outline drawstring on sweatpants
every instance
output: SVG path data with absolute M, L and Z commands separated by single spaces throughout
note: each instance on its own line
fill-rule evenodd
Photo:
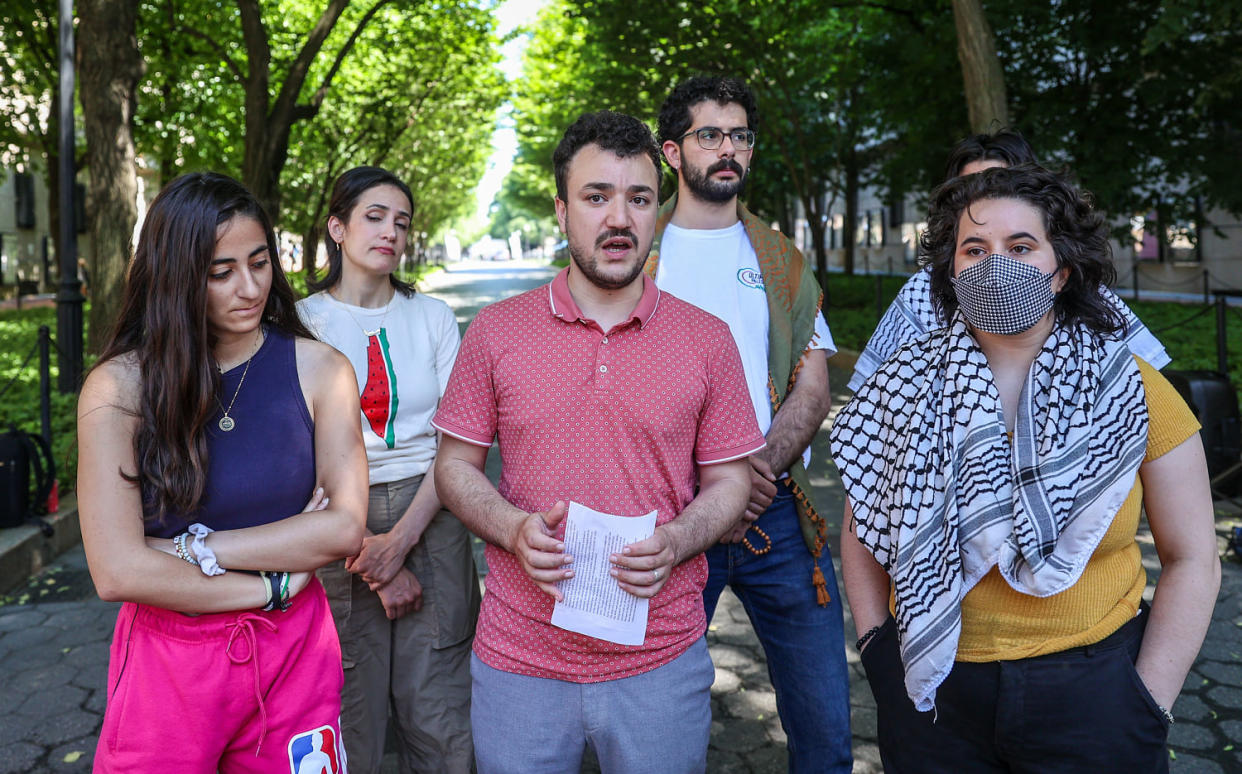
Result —
M 278 631 L 276 624 L 264 617 L 249 613 L 239 615 L 235 622 L 229 624 L 230 633 L 226 646 L 226 655 L 233 664 L 240 665 L 250 662 L 253 666 L 254 680 L 254 689 L 260 717 L 260 733 L 255 755 L 259 755 L 266 732 L 266 712 L 263 695 L 260 689 L 260 674 L 257 656 L 257 643 L 253 623 L 258 622 L 273 632 Z M 233 644 L 240 634 L 247 644 L 248 650 L 245 656 L 240 658 L 233 654 Z

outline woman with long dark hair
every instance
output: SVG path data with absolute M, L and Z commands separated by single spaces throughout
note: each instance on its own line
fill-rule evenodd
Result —
M 1060 176 L 1036 167 L 1020 166 L 953 179 L 934 191 L 921 248 L 936 306 L 948 325 L 921 335 L 889 357 L 834 420 L 830 444 L 847 494 L 841 553 L 844 583 L 860 639 L 858 649 L 876 700 L 879 748 L 886 772 L 1167 772 L 1166 738 L 1173 705 L 1209 625 L 1220 578 L 1208 477 L 1196 419 L 1171 385 L 1126 345 L 1121 312 L 1099 291 L 1114 278 L 1106 223 L 1085 195 Z M 1143 601 L 1146 578 L 1136 534 L 1144 511 L 1162 567 L 1150 606 Z
M 313 339 L 296 316 L 291 289 L 277 261 L 277 246 L 269 220 L 254 197 L 239 183 L 220 174 L 198 173 L 177 178 L 158 194 L 146 216 L 111 340 L 83 386 L 78 407 L 80 517 L 84 545 L 95 586 L 102 599 L 121 602 L 110 658 L 107 707 L 95 759 L 96 772 L 223 772 L 297 770 L 300 761 L 328 762 L 330 771 L 343 771 L 339 741 L 340 652 L 324 593 L 313 570 L 358 550 L 362 538 L 366 477 L 354 373 L 340 353 Z
M 300 314 L 314 333 L 349 357 L 361 388 L 361 413 L 353 415 L 365 439 L 371 483 L 366 536 L 359 554 L 320 570 L 337 623 L 345 661 L 342 727 L 352 770 L 366 774 L 379 771 L 391 707 L 403 771 L 444 773 L 470 772 L 474 760 L 470 721 L 470 654 L 480 598 L 468 531 L 438 500 L 432 466 L 439 445 L 431 422 L 456 357 L 461 335 L 454 315 L 445 303 L 420 294 L 393 274 L 406 250 L 413 207 L 412 191 L 395 175 L 378 167 L 357 167 L 342 174 L 334 184 L 324 235 L 329 265 L 325 278 L 310 285 L 318 292 L 298 303 Z

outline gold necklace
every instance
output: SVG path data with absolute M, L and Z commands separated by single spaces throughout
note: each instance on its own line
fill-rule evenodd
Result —
M 259 345 L 247 360 L 243 372 L 242 376 L 227 409 L 225 408 L 216 395 L 216 400 L 222 411 L 223 415 L 218 422 L 218 426 L 221 431 L 228 432 L 232 430 L 236 426 L 236 422 L 229 415 L 244 383 L 250 365 L 254 357 L 262 346 L 264 339 L 261 329 Z

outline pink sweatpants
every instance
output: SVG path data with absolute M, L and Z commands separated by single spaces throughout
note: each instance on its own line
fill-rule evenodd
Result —
M 343 679 L 339 642 L 322 586 L 314 579 L 285 612 L 244 611 L 192 617 L 155 607 L 126 602 L 119 611 L 110 657 L 107 707 L 94 763 L 94 772 L 215 774 L 287 772 L 291 774 L 342 774 L 346 769 L 339 729 L 340 695 Z

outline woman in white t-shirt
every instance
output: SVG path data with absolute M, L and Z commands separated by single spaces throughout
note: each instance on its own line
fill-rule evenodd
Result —
M 361 420 L 367 451 L 371 484 L 366 536 L 360 554 L 320 570 L 341 639 L 345 673 L 342 701 L 342 733 L 352 772 L 379 772 L 391 705 L 403 771 L 466 772 L 472 768 L 469 658 L 480 599 L 468 531 L 439 503 L 432 474 L 438 439 L 430 423 L 451 371 L 461 339 L 455 316 L 445 303 L 420 294 L 393 274 L 407 246 L 413 197 L 405 183 L 383 168 L 357 167 L 342 174 L 335 183 L 327 217 L 325 242 L 329 261 L 327 276 L 308 284 L 316 293 L 298 303 L 300 314 L 313 333 L 345 354 L 354 366 L 361 393 Z

